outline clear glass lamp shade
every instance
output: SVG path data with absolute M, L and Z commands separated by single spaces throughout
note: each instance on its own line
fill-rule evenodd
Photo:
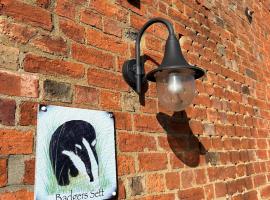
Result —
M 165 108 L 172 111 L 179 111 L 184 110 L 187 106 L 191 104 L 195 96 L 195 81 L 194 76 L 192 71 L 178 72 L 171 72 L 167 70 L 162 71 L 158 72 L 155 75 L 157 86 L 157 92 L 159 103 Z

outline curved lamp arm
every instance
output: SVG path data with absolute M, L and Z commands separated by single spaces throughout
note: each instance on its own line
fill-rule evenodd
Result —
M 136 92 L 139 94 L 143 93 L 142 92 L 142 80 L 144 76 L 144 73 L 142 67 L 140 63 L 141 60 L 140 55 L 140 44 L 141 38 L 146 29 L 150 26 L 155 23 L 160 23 L 164 24 L 167 28 L 169 32 L 169 36 L 174 35 L 174 30 L 172 25 L 168 20 L 161 18 L 154 18 L 145 23 L 141 30 L 138 33 L 136 40 L 135 49 L 136 47 Z

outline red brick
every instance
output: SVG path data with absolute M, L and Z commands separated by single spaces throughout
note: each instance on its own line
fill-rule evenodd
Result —
M 84 10 L 82 11 L 81 12 L 80 21 L 86 24 L 90 25 L 99 29 L 102 29 L 102 19 L 101 15 L 98 14 L 93 12 L 93 11 L 88 10 Z
M 72 40 L 73 40 L 80 43 L 84 42 L 85 38 L 85 32 L 84 27 L 81 26 L 70 20 L 64 19 L 60 19 L 59 24 L 61 30 L 66 36 Z
M 146 35 L 145 38 L 145 45 L 147 49 L 156 51 L 161 52 L 162 52 L 163 46 L 162 40 L 161 40 L 158 38 L 154 37 L 150 35 Z
M 8 22 L 7 20 L 1 19 L 0 20 L 0 24 L 1 28 L 0 33 L 6 36 L 11 39 L 20 43 L 25 44 L 34 36 L 35 36 L 37 32 L 36 29 L 32 28 L 28 26 L 15 23 Z
M 13 96 L 35 97 L 38 97 L 38 80 L 36 76 L 27 74 L 18 74 L 11 72 L 4 71 L 0 71 L 0 93 Z
M 260 190 L 260 194 L 263 199 L 269 199 L 270 197 L 270 186 L 265 186 Z
M 162 132 L 163 130 L 161 126 L 156 118 L 156 117 L 148 115 L 141 115 L 137 114 L 135 115 L 134 116 L 134 123 L 135 129 L 136 131 L 151 132 Z
M 160 153 L 142 153 L 138 155 L 139 165 L 139 171 L 157 171 L 162 170 L 167 168 L 167 162 L 168 164 L 167 156 L 166 154 Z
M 114 59 L 112 55 L 93 48 L 86 48 L 85 46 L 77 44 L 73 44 L 72 49 L 72 57 L 77 60 L 88 64 L 93 65 L 107 69 L 110 69 L 114 67 Z
M 0 141 L 2 141 L 1 144 L 0 154 L 4 155 L 15 154 L 28 154 L 32 153 L 33 149 L 33 134 L 31 131 L 23 132 L 24 131 L 10 130 L 12 129 L 7 130 L 1 129 L 0 132 Z
M 254 185 L 254 187 L 258 187 L 262 185 L 266 184 L 266 176 L 263 174 L 259 175 L 257 175 L 253 177 Z
M 139 134 L 130 134 L 126 132 L 122 132 L 118 134 L 118 139 L 119 149 L 123 152 L 141 152 L 145 150 L 151 151 L 152 150 L 156 150 L 156 145 L 155 138 L 151 136 L 147 136 Z
M 132 130 L 131 118 L 131 114 L 122 112 L 114 112 L 115 118 L 115 124 L 117 129 L 126 130 Z
M 165 184 L 164 175 L 162 174 L 150 174 L 146 176 L 146 183 L 147 193 L 151 193 L 155 192 L 159 193 L 164 191 L 165 189 Z
M 201 121 L 191 120 L 189 122 L 191 130 L 192 130 L 193 134 L 201 134 L 199 135 L 203 134 L 203 126 Z
M 177 169 L 185 167 L 184 166 L 184 164 L 182 160 L 177 157 L 178 156 L 173 153 L 170 153 L 170 163 L 173 169 Z
M 210 200 L 214 199 L 215 194 L 214 189 L 214 185 L 210 184 L 212 185 L 208 185 L 204 186 L 205 194 L 205 198 L 206 200 Z
M 67 55 L 68 49 L 67 45 L 63 38 L 62 37 L 58 37 L 46 35 L 43 35 L 39 37 L 32 40 L 31 43 L 31 44 L 40 49 L 43 51 L 54 54 L 65 55 Z
M 32 6 L 30 5 L 17 0 L 2 0 L 1 3 L 2 5 L 0 10 L 0 14 L 3 15 L 7 15 L 19 20 L 29 23 L 35 26 L 43 28 L 47 30 L 51 30 L 52 28 L 52 21 L 50 12 L 47 11 L 41 8 Z
M 58 14 L 60 16 L 66 17 L 71 19 L 75 19 L 75 13 L 76 15 L 75 11 L 76 7 L 74 3 L 68 0 L 57 0 L 57 2 L 55 10 L 56 14 Z
M 84 73 L 84 67 L 82 64 L 76 63 L 60 60 L 54 59 L 54 60 L 39 56 L 31 54 L 27 54 L 24 60 L 24 67 L 25 71 L 37 73 L 52 75 L 57 76 L 61 75 L 68 76 L 74 78 L 79 78 L 83 77 Z
M 118 193 L 118 198 L 121 199 L 125 199 L 126 197 L 126 191 L 125 186 L 122 180 L 119 180 L 118 182 L 119 186 Z
M 122 91 L 126 91 L 128 87 L 126 83 L 124 81 L 121 75 L 107 71 L 90 68 L 88 71 L 87 78 L 88 76 L 88 84 L 100 87 L 111 89 L 111 88 Z
M 116 19 L 123 22 L 127 22 L 128 18 L 128 12 L 115 4 L 112 3 L 108 1 L 104 1 L 94 0 L 90 2 L 90 8 L 94 9 L 95 10 L 99 13 L 108 17 L 110 17 L 114 19 Z
M 35 159 L 29 159 L 31 160 L 26 160 L 24 164 L 25 164 L 25 172 L 23 178 L 23 183 L 25 184 L 34 185 L 35 173 Z
M 6 46 L 0 44 L 0 56 L 1 54 L 0 61 L 0 68 L 3 68 L 13 70 L 17 70 L 18 66 L 19 56 L 19 49 L 14 47 Z
M 251 191 L 250 191 L 246 193 L 243 194 L 245 195 L 243 195 L 245 200 L 259 200 L 258 196 L 257 195 L 257 191 L 253 190 Z
M 215 183 L 215 188 L 216 198 L 226 196 L 227 192 L 226 184 L 223 182 L 218 182 L 220 183 Z
M 75 86 L 75 93 L 74 102 L 79 104 L 83 104 L 97 106 L 99 102 L 99 99 L 100 91 L 95 88 L 82 86 Z
M 158 112 L 157 111 L 158 103 L 156 99 L 154 99 L 146 98 L 145 101 L 145 105 L 140 107 L 142 112 L 146 113 L 150 113 L 154 114 Z
M 0 99 L 0 123 L 4 125 L 15 125 L 15 118 L 16 106 L 16 102 L 13 100 L 4 99 Z
M 180 177 L 178 173 L 179 172 L 170 172 L 165 174 L 166 181 L 166 185 L 169 190 L 178 189 L 180 186 Z
M 173 194 L 163 194 L 159 195 L 156 195 L 144 197 L 140 197 L 140 200 L 175 200 L 175 195 Z
M 128 45 L 127 43 L 122 41 L 118 38 L 117 37 L 108 35 L 100 31 L 92 29 L 88 29 L 87 32 L 86 36 L 87 40 L 87 44 L 91 45 L 92 46 L 103 49 L 107 51 L 113 52 L 117 54 L 122 55 L 124 56 L 128 54 Z
M 20 106 L 20 125 L 25 126 L 32 125 L 36 125 L 37 117 L 37 103 L 33 102 L 22 102 Z
M 203 200 L 205 199 L 204 192 L 203 188 L 192 188 L 190 189 L 184 190 L 180 190 L 178 193 L 178 195 L 179 199 L 188 200 Z
M 207 179 L 205 171 L 205 169 L 198 169 L 194 171 L 195 175 L 196 184 L 203 184 L 207 183 Z
M 121 104 L 120 100 L 121 98 L 121 94 L 118 92 L 107 91 L 101 90 L 100 94 L 100 98 L 99 103 L 100 101 L 100 106 L 104 109 L 110 109 L 117 110 L 121 110 Z
M 189 170 L 190 171 L 183 171 L 181 174 L 181 183 L 183 188 L 188 188 L 193 186 L 194 184 L 194 176 L 193 171 Z
M 48 8 L 48 7 L 50 4 L 51 0 L 36 0 L 36 4 L 40 7 L 44 8 Z
M 122 37 L 122 27 L 120 26 L 120 22 L 118 21 L 113 20 L 109 18 L 104 18 L 103 22 L 104 28 L 104 32 L 109 34 L 114 35 L 118 37 Z
M 133 157 L 131 156 L 123 155 L 119 155 L 117 159 L 118 164 L 117 168 L 118 166 L 118 173 L 120 176 L 124 175 L 128 175 L 136 173 L 135 172 L 135 161 Z
M 0 187 L 2 187 L 6 186 L 7 182 L 7 159 L 1 158 L 0 161 Z
M 1 193 L 0 194 L 0 200 L 34 200 L 34 193 L 26 190 L 25 189 L 21 189 L 23 190 L 9 192 Z

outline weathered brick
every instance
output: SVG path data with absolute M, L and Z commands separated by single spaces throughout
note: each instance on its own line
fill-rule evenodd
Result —
M 0 187 L 2 187 L 6 186 L 7 182 L 7 159 L 3 158 L 2 158 L 0 160 Z
M 35 26 L 43 28 L 47 30 L 51 30 L 53 26 L 52 25 L 52 21 L 50 12 L 41 8 L 32 6 L 30 5 L 17 0 L 2 0 L 1 3 L 2 5 L 0 10 L 0 14 L 5 15 L 7 15 L 19 20 L 29 23 Z
M 150 193 L 156 192 L 160 193 L 158 192 L 163 192 L 165 189 L 165 182 L 164 175 L 162 174 L 149 174 L 146 178 L 146 184 L 147 192 Z
M 131 115 L 129 113 L 119 112 L 114 112 L 115 118 L 115 124 L 117 129 L 128 130 L 132 130 L 132 126 Z
M 57 0 L 56 9 L 55 7 L 55 12 L 60 16 L 66 17 L 72 19 L 76 18 L 75 17 L 75 13 L 76 15 L 75 11 L 76 7 L 74 3 L 72 1 L 64 0 Z
M 82 86 L 75 86 L 75 89 L 74 102 L 79 104 L 83 104 L 97 106 L 99 102 L 99 99 L 100 91 L 95 88 Z
M 0 123 L 4 125 L 15 125 L 15 118 L 16 106 L 16 102 L 13 100 L 4 99 L 0 99 Z
M 33 102 L 22 102 L 20 106 L 20 125 L 25 126 L 32 125 L 36 125 L 37 117 L 37 103 Z
M 66 36 L 72 40 L 77 41 L 75 42 L 83 43 L 85 39 L 85 32 L 84 27 L 81 26 L 70 20 L 66 19 L 60 19 L 59 24 L 60 29 Z
M 118 37 L 122 37 L 122 27 L 120 26 L 120 22 L 118 21 L 112 20 L 109 18 L 104 18 L 104 23 L 103 21 L 104 27 L 104 32 L 109 34 L 114 35 Z
M 107 69 L 110 69 L 114 67 L 114 59 L 112 55 L 93 48 L 86 48 L 85 46 L 77 44 L 73 44 L 72 49 L 72 57 L 77 60 L 88 64 L 93 65 Z
M 0 132 L 0 141 L 2 141 L 1 143 L 0 154 L 4 155 L 15 154 L 28 154 L 32 153 L 33 149 L 33 133 L 30 131 L 25 132 L 21 131 L 14 130 L 8 129 L 1 129 Z
M 170 193 L 168 194 L 152 195 L 144 197 L 140 197 L 140 200 L 175 200 L 175 196 L 174 193 Z
M 25 168 L 25 171 L 23 177 L 23 183 L 26 184 L 32 185 L 34 184 L 35 172 L 35 159 L 28 159 L 30 160 L 25 160 L 24 164 Z
M 4 68 L 8 69 L 17 70 L 18 66 L 19 53 L 19 49 L 17 48 L 6 46 L 0 44 L 0 68 Z
M 51 0 L 36 0 L 36 4 L 40 7 L 44 8 L 48 8 L 50 4 Z
M 121 76 L 121 75 L 107 71 L 90 68 L 88 71 L 87 78 L 88 76 L 88 84 L 100 87 L 103 87 L 108 89 L 112 88 L 116 90 L 125 91 L 126 91 L 128 86 L 125 83 Z
M 137 177 L 133 177 L 129 179 L 129 183 L 130 181 L 129 185 L 131 190 L 131 193 L 133 196 L 142 194 L 144 191 L 143 182 L 142 184 L 143 178 L 139 176 L 135 176 Z
M 27 54 L 24 60 L 24 67 L 25 71 L 37 73 L 52 75 L 57 76 L 61 75 L 68 76 L 74 78 L 81 78 L 84 74 L 84 67 L 82 64 L 71 62 L 60 60 L 54 59 L 54 60 L 46 58 L 47 57 L 42 57 L 35 55 L 31 54 Z
M 179 199 L 188 200 L 203 200 L 205 199 L 204 192 L 203 188 L 190 188 L 192 189 L 180 190 L 178 193 L 178 195 Z
M 21 155 L 10 155 L 8 161 L 8 184 L 11 185 L 17 185 L 22 184 L 23 180 L 23 176 L 25 171 L 25 166 L 24 164 L 25 160 L 25 156 Z
M 118 173 L 120 176 L 123 175 L 127 175 L 135 173 L 135 161 L 133 157 L 132 156 L 120 155 L 119 155 L 117 159 L 118 159 Z
M 31 43 L 34 46 L 42 50 L 43 51 L 54 54 L 65 55 L 67 55 L 68 49 L 68 48 L 66 43 L 62 37 L 58 37 L 46 35 L 42 35 L 32 40 Z
M 194 174 L 192 171 L 183 171 L 181 174 L 181 183 L 183 188 L 189 188 L 193 186 L 194 184 L 194 177 L 195 179 Z
M 108 1 L 103 1 L 95 0 L 90 2 L 89 7 L 95 10 L 99 13 L 108 17 L 116 19 L 123 22 L 127 22 L 128 18 L 128 12 L 122 8 Z
M 34 200 L 34 193 L 25 189 L 21 189 L 21 190 L 9 192 L 4 193 L 0 193 L 0 200 Z
M 43 84 L 44 92 L 44 96 L 45 100 L 57 101 L 66 102 L 71 102 L 72 100 L 72 94 L 71 85 L 67 83 L 59 82 L 51 80 L 45 80 Z
M 97 14 L 99 13 L 94 13 L 93 11 L 87 10 L 82 10 L 81 13 L 80 17 L 80 21 L 86 24 L 90 25 L 99 29 L 102 29 L 102 19 L 101 15 Z
M 127 52 L 128 46 L 128 44 L 122 41 L 118 38 L 113 36 L 108 35 L 100 31 L 99 31 L 92 29 L 88 29 L 86 34 L 87 42 L 90 45 L 96 47 L 112 52 L 122 55 L 127 55 L 128 51 Z
M 99 103 L 100 101 L 100 106 L 105 109 L 121 110 L 121 104 L 120 100 L 121 98 L 121 94 L 119 92 L 107 91 L 101 91 L 100 94 L 100 98 Z
M 167 158 L 166 154 L 162 153 L 142 153 L 138 155 L 139 165 L 139 170 L 142 171 L 156 171 L 166 169 L 168 161 Z
M 0 93 L 13 96 L 17 96 L 34 97 L 38 97 L 38 80 L 36 76 L 28 74 L 18 74 L 11 72 L 4 71 L 0 71 Z
M 172 190 L 174 189 L 178 189 L 180 186 L 180 177 L 178 172 L 169 172 L 165 174 L 166 181 L 166 185 L 168 189 Z
M 136 114 L 135 116 L 134 114 L 134 123 L 135 129 L 136 131 L 151 132 L 162 132 L 163 130 L 157 119 L 153 116 L 145 115 Z
M 0 19 L 0 32 L 1 34 L 6 36 L 10 39 L 20 43 L 25 44 L 34 36 L 35 36 L 37 32 L 36 29 L 26 25 L 22 25 L 17 23 L 12 23 L 7 20 L 3 19 Z

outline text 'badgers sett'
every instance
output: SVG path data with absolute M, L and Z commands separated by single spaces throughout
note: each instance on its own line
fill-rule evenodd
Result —
M 89 181 L 92 183 L 97 176 L 93 174 L 92 169 L 93 165 L 98 168 L 98 159 L 95 146 L 96 142 L 96 135 L 95 131 L 93 127 L 90 123 L 80 120 L 71 120 L 73 121 L 68 121 L 63 124 L 56 129 L 51 138 L 49 150 L 50 152 L 50 158 L 53 170 L 59 185 L 64 186 L 69 184 L 69 175 L 76 177 L 80 173 L 86 173 L 89 177 Z M 83 163 L 83 167 L 77 167 L 82 165 L 79 163 Z M 94 169 L 97 171 L 98 169 Z

